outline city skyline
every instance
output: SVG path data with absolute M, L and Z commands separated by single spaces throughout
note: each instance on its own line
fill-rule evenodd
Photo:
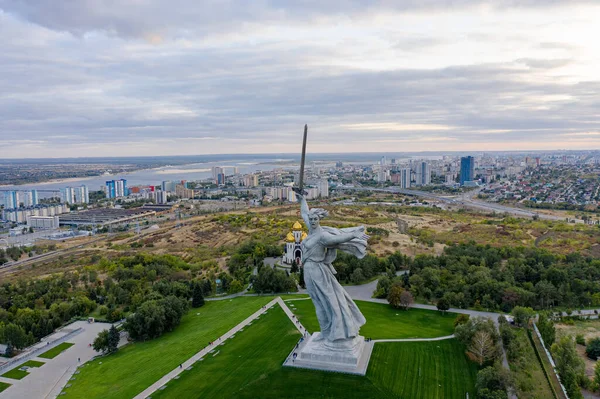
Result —
M 590 2 L 525 1 L 518 8 L 495 1 L 412 2 L 364 4 L 359 2 L 247 4 L 220 1 L 205 5 L 185 0 L 169 3 L 148 0 L 142 8 L 128 1 L 116 7 L 91 1 L 63 3 L 0 0 L 0 43 L 4 50 L 0 71 L 0 145 L 7 149 L 2 158 L 47 158 L 99 156 L 298 153 L 303 123 L 308 123 L 310 153 L 458 151 L 464 152 L 558 150 L 600 148 L 600 123 L 596 112 L 600 97 L 600 44 L 592 38 L 600 36 L 596 20 L 600 7 Z

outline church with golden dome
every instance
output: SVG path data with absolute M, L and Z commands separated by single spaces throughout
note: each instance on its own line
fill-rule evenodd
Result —
M 297 220 L 292 227 L 292 230 L 287 234 L 286 239 L 285 250 L 282 261 L 286 264 L 292 264 L 293 261 L 296 261 L 296 264 L 300 265 L 302 261 L 302 255 L 301 242 L 307 237 L 307 233 L 303 231 L 302 224 Z

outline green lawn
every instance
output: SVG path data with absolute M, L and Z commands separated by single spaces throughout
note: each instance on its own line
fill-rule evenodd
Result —
M 410 309 L 406 311 L 395 309 L 386 304 L 361 301 L 355 301 L 368 321 L 360 330 L 360 334 L 373 339 L 408 338 L 430 338 L 444 336 L 453 334 L 455 314 L 445 314 L 435 311 L 416 309 Z M 309 332 L 320 331 L 313 303 L 309 299 L 300 301 L 290 301 L 286 303 Z
M 278 305 L 272 310 L 223 345 L 216 348 L 217 356 L 207 355 L 203 361 L 197 362 L 190 371 L 184 371 L 179 378 L 168 383 L 165 389 L 152 394 L 152 399 L 163 398 L 243 398 L 253 399 L 306 398 L 362 398 L 369 399 L 384 398 L 388 396 L 375 387 L 367 378 L 342 374 L 287 368 L 280 366 L 299 338 L 300 335 Z
M 2 373 L 2 377 L 20 380 L 27 376 L 29 374 L 25 371 L 21 370 L 17 367 L 3 374 Z
M 470 398 L 475 398 L 475 385 L 477 369 L 477 365 L 466 358 L 464 346 L 454 339 L 440 341 L 424 342 L 412 342 L 376 343 L 372 355 L 366 377 L 371 380 L 375 386 L 400 398 L 407 398 L 446 399 L 453 398 L 460 399 L 465 398 L 468 392 Z
M 27 367 L 35 367 L 37 368 L 42 366 L 46 363 L 43 362 L 31 360 L 29 360 L 21 365 L 20 367 L 26 366 Z
M 52 359 L 54 358 L 67 349 L 74 345 L 74 344 L 66 342 L 64 342 L 38 356 L 39 357 L 43 358 Z
M 0 382 L 0 392 L 2 392 L 11 386 L 11 384 L 3 383 L 5 382 Z
M 19 369 L 24 366 L 31 367 L 40 367 L 46 363 L 30 360 L 21 365 L 3 374 L 2 377 L 10 378 L 19 380 L 27 376 L 29 372 L 25 371 Z
M 83 398 L 90 399 L 131 398 L 152 384 L 203 348 L 210 342 L 222 335 L 273 299 L 273 297 L 242 297 L 231 300 L 217 301 L 208 301 L 202 308 L 192 309 L 184 316 L 180 325 L 173 331 L 153 340 L 131 344 L 121 349 L 115 354 L 89 362 L 80 368 L 80 373 L 72 384 L 60 398 Z

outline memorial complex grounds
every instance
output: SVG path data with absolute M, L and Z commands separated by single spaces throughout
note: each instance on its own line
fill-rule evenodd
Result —
M 454 339 L 419 342 L 376 342 L 366 376 L 361 376 L 282 367 L 283 362 L 302 336 L 278 304 L 233 336 L 222 342 L 195 364 L 152 394 L 151 398 L 326 398 L 464 398 L 466 393 L 475 398 L 475 382 L 477 366 L 466 358 L 464 347 Z M 138 394 L 239 323 L 273 299 L 268 296 L 249 296 L 228 300 L 207 302 L 204 307 L 190 310 L 176 329 L 152 341 L 129 344 L 114 355 L 101 357 L 82 366 L 78 375 L 61 397 L 68 398 L 131 398 Z M 360 333 L 373 339 L 434 338 L 452 335 L 454 315 L 418 309 L 405 311 L 392 309 L 390 305 L 357 301 L 368 322 Z M 308 300 L 295 300 L 285 302 L 309 331 L 313 331 L 316 324 L 312 302 Z

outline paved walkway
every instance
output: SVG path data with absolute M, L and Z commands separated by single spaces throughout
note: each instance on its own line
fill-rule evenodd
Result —
M 455 338 L 454 334 L 451 334 L 453 335 L 431 338 L 424 338 L 402 339 L 374 339 L 370 341 L 376 343 L 381 342 L 417 342 L 438 341 L 445 340 Z
M 279 302 L 280 306 L 283 302 L 279 296 L 271 301 L 266 305 L 240 323 L 216 340 L 215 339 L 216 344 L 210 345 L 203 349 L 181 364 L 181 367 L 176 368 L 164 376 L 142 392 L 140 394 L 136 395 L 134 399 L 145 399 L 175 377 L 180 374 L 186 369 L 194 365 L 199 360 L 215 349 L 219 344 L 234 335 L 240 330 L 245 327 L 276 304 Z
M 20 380 L 2 379 L 2 382 L 9 382 L 12 386 L 0 394 L 0 398 L 55 398 L 71 377 L 77 366 L 86 362 L 98 354 L 88 346 L 96 337 L 100 331 L 110 328 L 110 324 L 102 323 L 90 323 L 79 321 L 69 325 L 67 329 L 74 329 L 81 327 L 85 330 L 66 341 L 75 344 L 53 359 L 47 359 L 35 357 L 31 360 L 41 361 L 45 363 L 42 367 L 29 369 L 29 375 Z M 55 334 L 59 335 L 62 333 L 59 329 Z

